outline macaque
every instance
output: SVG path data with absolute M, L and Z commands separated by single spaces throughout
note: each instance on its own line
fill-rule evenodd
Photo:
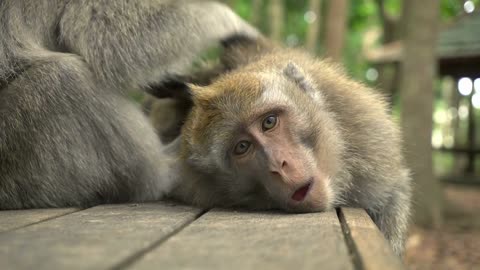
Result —
M 255 38 L 259 33 L 224 4 L 208 1 L 138 0 L 0 0 L 0 210 L 73 206 L 86 207 L 103 203 L 137 202 L 161 199 L 172 187 L 168 164 L 161 161 L 170 159 L 164 153 L 165 149 L 151 125 L 140 109 L 126 95 L 131 90 L 154 89 L 156 84 L 187 75 L 193 61 L 203 51 L 234 35 L 243 34 Z
M 351 79 L 336 65 L 326 60 L 322 60 L 300 50 L 280 48 L 261 38 L 257 40 L 239 37 L 228 40 L 223 59 L 229 71 L 219 76 L 212 84 L 205 86 L 189 85 L 193 106 L 183 125 L 179 138 L 170 145 L 168 151 L 179 155 L 179 162 L 174 165 L 172 176 L 178 180 L 169 196 L 185 202 L 205 207 L 244 207 L 252 209 L 283 209 L 290 212 L 311 212 L 324 211 L 343 206 L 364 208 L 384 234 L 397 254 L 402 254 L 410 211 L 411 179 L 402 155 L 400 131 L 390 117 L 384 97 L 362 84 Z

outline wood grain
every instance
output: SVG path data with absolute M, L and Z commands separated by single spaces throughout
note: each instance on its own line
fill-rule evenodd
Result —
M 0 211 L 0 232 L 3 232 L 23 227 L 43 221 L 50 219 L 68 214 L 80 210 L 73 208 L 61 208 L 59 209 L 42 209 L 20 210 L 8 210 Z
M 198 209 L 166 203 L 150 203 L 152 204 L 112 205 L 105 205 L 92 208 L 16 230 L 0 234 L 0 269 L 107 269 L 117 266 L 150 248 L 176 230 L 195 219 L 202 211 Z
M 374 270 L 379 270 L 390 269 L 388 270 L 406 269 L 399 258 L 394 254 L 389 244 L 370 217 L 363 209 L 345 208 L 341 208 L 344 217 L 350 234 L 346 237 L 351 237 L 355 245 L 355 252 L 357 252 L 363 266 L 363 269 Z
M 302 214 L 237 212 L 222 210 L 212 210 L 201 217 L 177 234 L 170 238 L 160 246 L 148 253 L 139 261 L 132 265 L 132 269 L 152 269 L 161 267 L 163 269 L 307 269 L 353 269 L 343 237 L 340 225 L 335 212 Z

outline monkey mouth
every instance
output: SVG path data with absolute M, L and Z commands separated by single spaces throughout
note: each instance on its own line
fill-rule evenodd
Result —
M 312 181 L 309 181 L 308 183 L 301 187 L 296 190 L 291 197 L 291 199 L 297 202 L 300 202 L 304 200 L 308 193 L 312 185 Z

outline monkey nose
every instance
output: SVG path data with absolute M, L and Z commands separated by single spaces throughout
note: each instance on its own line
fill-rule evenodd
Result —
M 284 169 L 286 168 L 287 164 L 288 163 L 286 161 L 278 162 L 279 163 L 275 164 L 276 165 L 270 164 L 270 172 L 274 175 L 276 176 L 281 175 L 284 173 Z
M 304 185 L 295 191 L 291 197 L 292 200 L 299 202 L 304 200 L 308 193 L 311 187 L 312 183 L 310 182 L 308 182 L 308 183 Z

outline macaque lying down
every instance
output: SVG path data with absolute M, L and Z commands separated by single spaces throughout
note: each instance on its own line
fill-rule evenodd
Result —
M 261 39 L 255 41 L 239 37 L 226 43 L 223 59 L 226 68 L 230 70 L 206 86 L 186 85 L 192 96 L 193 106 L 182 128 L 180 136 L 170 147 L 169 151 L 178 154 L 181 162 L 173 162 L 171 176 L 178 180 L 170 196 L 179 200 L 204 207 L 222 206 L 227 207 L 237 206 L 255 209 L 282 209 L 293 212 L 307 212 L 324 211 L 342 206 L 360 207 L 366 210 L 384 234 L 397 254 L 402 254 L 410 211 L 411 179 L 402 157 L 400 132 L 387 111 L 387 104 L 382 96 L 366 86 L 347 77 L 338 66 L 301 51 L 276 47 Z

